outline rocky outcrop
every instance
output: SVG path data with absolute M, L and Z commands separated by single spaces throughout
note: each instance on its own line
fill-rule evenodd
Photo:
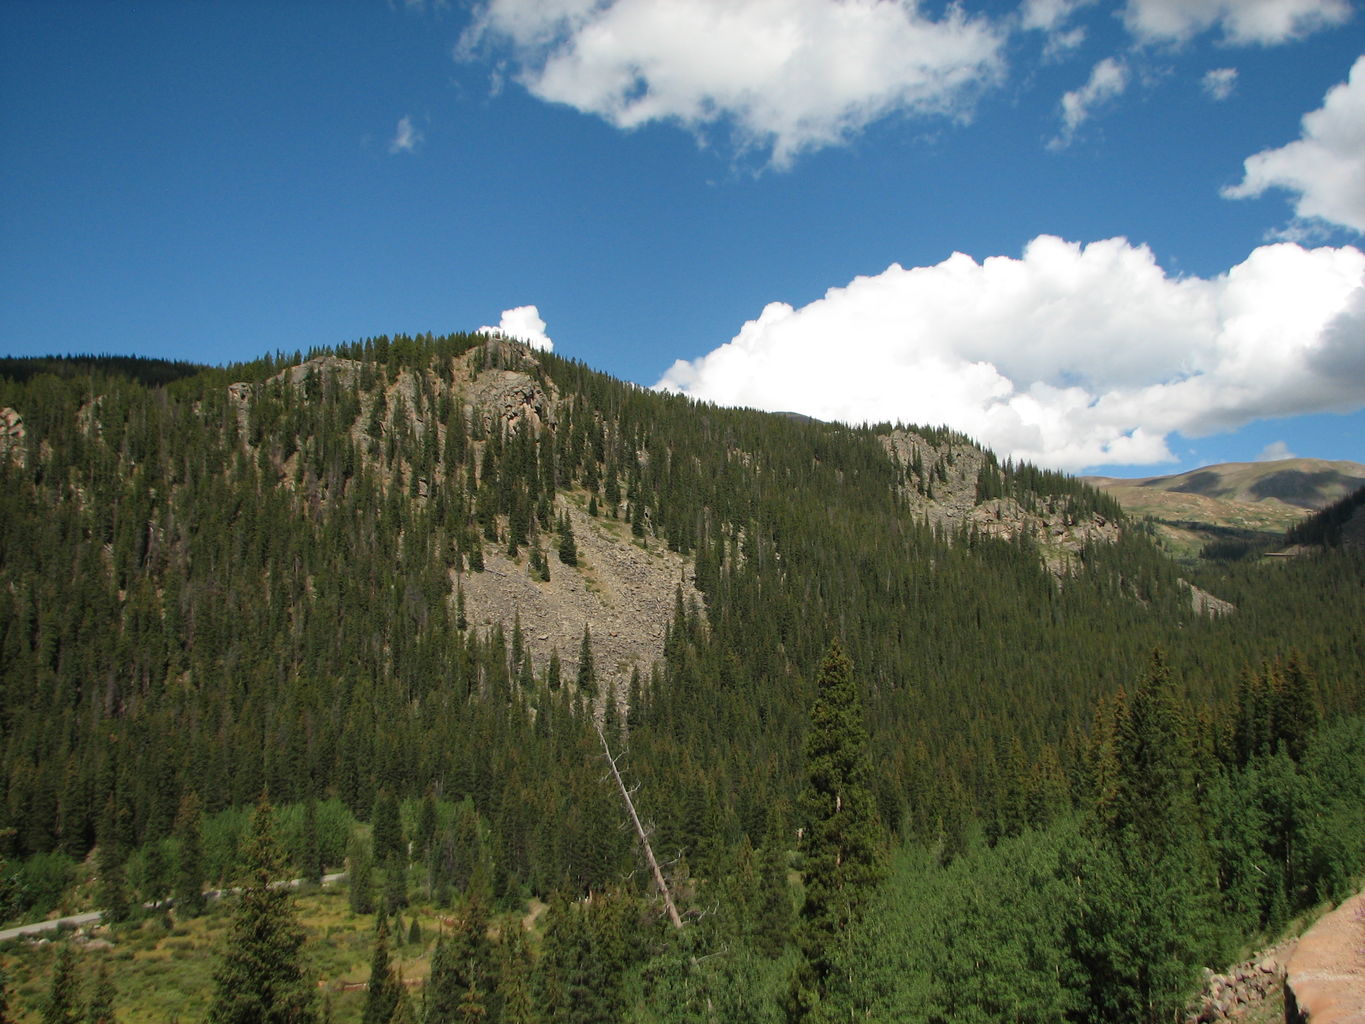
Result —
M 1061 578 L 1071 573 L 1073 557 L 1090 544 L 1116 542 L 1121 534 L 1119 524 L 1097 513 L 1078 515 L 1072 511 L 1072 503 L 1064 497 L 1039 497 L 1031 508 L 1026 508 L 1011 496 L 978 501 L 978 479 L 988 459 L 986 452 L 967 438 L 950 433 L 935 440 L 912 431 L 898 429 L 880 437 L 883 447 L 902 472 L 901 494 L 910 510 L 951 535 L 963 531 L 1008 541 L 1027 536 L 1035 541 L 1047 567 Z
M 1184 579 L 1179 579 L 1178 583 L 1190 596 L 1191 606 L 1196 614 L 1215 618 L 1235 612 L 1236 606 L 1205 591 Z
M 1365 896 L 1363 892 L 1342 903 L 1339 907 L 1319 920 L 1301 939 L 1289 964 L 1285 992 L 1285 1024 L 1365 1024 Z
M 1292 940 L 1264 951 L 1220 974 L 1205 968 L 1203 988 L 1185 1018 L 1186 1024 L 1219 1024 L 1223 1022 L 1245 1020 L 1255 1011 L 1268 1009 L 1280 1000 L 1285 972 L 1285 965 L 1293 954 L 1296 940 Z M 1265 1013 L 1257 1013 L 1257 1019 L 1265 1019 Z
M 27 462 L 26 430 L 21 416 L 14 408 L 6 407 L 0 410 L 0 458 L 6 458 L 18 466 L 25 466 Z

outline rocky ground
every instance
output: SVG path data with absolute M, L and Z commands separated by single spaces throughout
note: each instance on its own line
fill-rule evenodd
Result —
M 458 583 L 464 589 L 467 617 L 472 627 L 483 629 L 502 621 L 508 630 L 518 616 L 538 673 L 543 671 L 552 650 L 558 650 L 566 679 L 574 678 L 585 623 L 590 627 L 599 688 L 604 694 L 613 681 L 624 695 L 632 669 L 637 666 L 646 678 L 653 662 L 662 656 L 665 632 L 675 607 L 677 587 L 681 586 L 685 604 L 703 599 L 696 589 L 692 561 L 670 551 L 655 537 L 644 542 L 632 537 L 628 522 L 604 516 L 590 517 L 578 495 L 556 499 L 555 515 L 567 511 L 574 531 L 579 565 L 571 567 L 559 562 L 554 542 L 549 545 L 550 581 L 532 578 L 524 554 L 516 560 L 490 545 L 485 548 L 485 571 L 458 574 Z

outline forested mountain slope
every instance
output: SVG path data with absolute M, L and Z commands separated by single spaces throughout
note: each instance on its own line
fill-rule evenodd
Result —
M 248 805 L 264 790 L 279 804 L 332 800 L 379 831 L 380 809 L 402 803 L 410 844 L 388 847 L 406 871 L 408 853 L 436 892 L 468 884 L 475 864 L 498 901 L 619 887 L 637 863 L 613 792 L 603 785 L 594 718 L 624 746 L 659 848 L 682 856 L 700 894 L 732 877 L 743 849 L 795 849 L 816 666 L 836 639 L 850 657 L 868 745 L 868 789 L 885 844 L 907 852 L 895 871 L 990 861 L 979 845 L 1065 825 L 1094 802 L 1105 729 L 1123 726 L 1125 701 L 1161 647 L 1180 739 L 1208 777 L 1278 749 L 1286 718 L 1266 717 L 1291 678 L 1311 680 L 1313 720 L 1361 711 L 1365 564 L 1359 551 L 1271 566 L 1235 566 L 1194 580 L 1239 608 L 1217 620 L 1195 613 L 1173 566 L 1107 497 L 1066 476 L 1005 464 L 949 431 L 920 427 L 855 428 L 706 405 L 625 385 L 571 361 L 484 336 L 376 338 L 330 350 L 192 372 L 93 360 L 0 366 L 0 408 L 9 410 L 0 458 L 0 827 L 7 858 L 84 858 L 92 848 L 131 850 L 168 842 L 187 795 L 210 816 Z M 1291 879 L 1280 910 L 1313 894 L 1321 871 Z M 412 819 L 424 798 L 444 808 L 418 842 Z M 1268 919 L 1257 889 L 1249 920 Z

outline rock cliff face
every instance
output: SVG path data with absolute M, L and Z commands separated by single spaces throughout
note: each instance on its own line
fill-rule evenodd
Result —
M 703 607 L 691 560 L 669 551 L 661 541 L 636 539 L 625 521 L 588 515 L 586 494 L 558 495 L 552 513 L 569 518 L 578 547 L 578 565 L 565 566 L 548 545 L 549 580 L 530 573 L 526 551 L 513 559 L 497 544 L 484 545 L 484 570 L 452 572 L 452 595 L 462 594 L 467 622 L 481 632 L 501 623 L 508 635 L 518 622 L 538 673 L 543 671 L 552 652 L 558 653 L 566 681 L 575 679 L 581 639 L 586 625 L 592 638 L 599 693 L 603 700 L 613 686 L 623 698 L 632 672 L 638 668 L 645 677 L 662 654 L 665 633 L 681 590 L 684 607 Z M 429 412 L 444 403 L 463 412 L 477 465 L 487 436 L 553 432 L 562 420 L 562 398 L 528 347 L 492 337 L 485 344 L 454 358 L 444 372 L 401 370 L 385 374 L 356 361 L 326 355 L 286 369 L 263 385 L 231 384 L 227 391 L 236 408 L 243 443 L 250 447 L 250 410 L 260 388 L 291 386 L 306 397 L 328 387 L 357 393 L 357 415 L 349 431 L 359 457 L 377 466 L 374 452 L 388 434 L 401 429 L 421 438 L 430 430 L 443 445 L 447 426 Z M 297 487 L 296 454 L 279 466 L 281 482 Z M 428 496 L 427 480 L 410 481 L 421 498 Z
M 1285 992 L 1285 1019 L 1288 1024 L 1365 1024 L 1365 892 L 1349 899 L 1316 923 L 1301 939 L 1289 964 Z
M 27 465 L 26 430 L 21 416 L 15 409 L 7 407 L 0 410 L 0 458 L 7 458 L 20 467 Z
M 1028 534 L 1035 540 L 1049 569 L 1060 577 L 1070 573 L 1074 556 L 1088 544 L 1115 542 L 1120 536 L 1119 524 L 1097 513 L 1079 516 L 1070 511 L 1066 498 L 1042 497 L 1029 509 L 1010 496 L 978 500 L 978 480 L 989 459 L 985 450 L 956 434 L 932 439 L 911 431 L 896 430 L 880 438 L 885 449 L 903 471 L 902 494 L 910 510 L 951 533 L 975 530 L 979 535 L 1009 540 Z

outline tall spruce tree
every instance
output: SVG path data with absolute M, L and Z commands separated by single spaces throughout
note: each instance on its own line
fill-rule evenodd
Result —
M 63 942 L 57 954 L 47 996 L 42 1006 L 40 1019 L 43 1024 L 80 1024 L 82 1016 L 79 995 L 79 980 L 77 976 L 74 950 L 69 943 Z
M 263 794 L 256 807 L 244 848 L 244 875 L 220 961 L 214 972 L 214 991 L 207 1018 L 208 1024 L 311 1024 L 316 1020 L 313 993 L 304 958 L 305 933 L 298 920 L 292 891 L 272 884 L 283 878 L 285 861 L 274 835 L 272 806 Z
M 182 797 L 173 827 L 173 835 L 176 840 L 177 852 L 174 897 L 177 914 L 186 917 L 196 917 L 204 910 L 204 865 L 201 804 L 196 791 L 190 790 Z
M 790 989 L 787 1010 L 791 1021 L 835 1020 L 841 984 L 836 970 L 839 949 L 881 876 L 883 865 L 882 837 L 871 787 L 871 768 L 859 694 L 850 663 L 837 640 L 832 643 L 820 667 L 805 745 L 806 781 L 800 804 L 804 822 L 801 845 L 805 863 L 804 876 L 805 899 L 801 912 L 797 938 L 802 956 Z
M 101 960 L 96 971 L 94 984 L 86 1016 L 87 1024 L 116 1024 L 115 1006 L 116 988 L 106 963 Z
M 369 980 L 362 1018 L 363 1024 L 389 1024 L 399 1001 L 400 986 L 391 966 L 389 954 L 389 928 L 386 914 L 382 912 L 377 915 L 376 935 Z

